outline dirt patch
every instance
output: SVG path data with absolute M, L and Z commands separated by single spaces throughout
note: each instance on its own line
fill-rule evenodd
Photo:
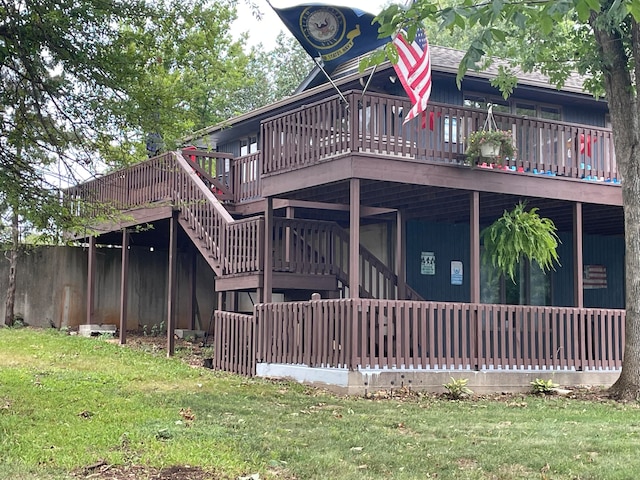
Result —
M 202 367 L 208 365 L 211 369 L 211 362 L 205 362 L 212 357 L 212 344 L 207 339 L 199 338 L 193 341 L 179 338 L 174 338 L 174 353 L 175 357 L 194 367 Z M 126 338 L 126 342 L 125 346 L 139 350 L 163 356 L 166 355 L 167 347 L 167 341 L 166 336 L 160 335 L 156 336 L 150 335 L 144 335 L 138 332 L 134 333 L 128 332 Z M 119 338 L 114 338 L 107 341 L 111 343 L 119 343 Z

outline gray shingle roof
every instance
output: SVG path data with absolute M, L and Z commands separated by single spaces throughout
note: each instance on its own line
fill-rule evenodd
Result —
M 464 51 L 435 45 L 430 46 L 432 71 L 457 74 L 458 67 L 465 53 Z M 538 72 L 525 72 L 519 68 L 515 68 L 514 73 L 518 79 L 519 84 L 557 90 L 556 85 L 549 81 L 549 77 Z M 512 68 L 508 60 L 494 59 L 493 63 L 485 70 L 481 71 L 469 70 L 465 76 L 489 79 L 497 77 L 499 66 Z M 589 94 L 583 90 L 585 78 L 577 74 L 571 74 L 561 90 L 568 92 Z M 332 76 L 339 77 L 353 74 L 358 71 L 358 64 L 363 57 L 358 57 L 342 64 L 334 71 Z M 390 62 L 385 62 L 379 69 L 391 68 Z

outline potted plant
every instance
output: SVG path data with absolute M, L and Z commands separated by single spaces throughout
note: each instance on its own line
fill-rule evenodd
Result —
M 475 162 L 481 159 L 485 159 L 489 160 L 493 163 L 502 164 L 505 159 L 511 159 L 515 158 L 516 150 L 513 137 L 511 131 L 500 130 L 496 129 L 484 129 L 473 132 L 466 138 L 467 146 L 465 153 L 467 158 Z

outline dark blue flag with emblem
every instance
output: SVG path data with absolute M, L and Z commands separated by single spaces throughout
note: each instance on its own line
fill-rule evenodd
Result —
M 375 16 L 362 10 L 346 7 L 317 4 L 304 4 L 281 9 L 271 6 L 287 27 L 311 57 L 315 59 L 321 58 L 327 72 L 331 73 L 338 65 L 358 56 L 369 52 L 389 42 L 391 37 L 378 38 L 378 23 L 371 25 Z

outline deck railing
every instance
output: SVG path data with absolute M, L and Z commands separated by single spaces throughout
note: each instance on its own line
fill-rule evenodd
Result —
M 300 364 L 310 366 L 358 368 L 406 368 L 429 369 L 582 370 L 619 369 L 622 364 L 625 310 L 614 310 L 428 302 L 417 302 L 362 299 L 343 299 L 256 305 L 257 362 Z
M 420 119 L 403 124 L 404 115 L 412 107 L 407 99 L 382 94 L 351 92 L 346 95 L 348 106 L 336 96 L 266 120 L 262 127 L 263 174 L 283 172 L 322 162 L 342 154 L 364 152 L 444 163 L 464 163 L 465 139 L 470 133 L 483 127 L 487 113 L 481 110 L 435 103 L 430 103 L 424 116 Z M 498 128 L 512 131 L 518 152 L 516 159 L 506 159 L 506 165 L 517 170 L 578 178 L 619 181 L 611 131 L 604 128 L 493 112 Z
M 255 342 L 256 336 L 254 316 L 216 310 L 215 314 L 213 330 L 213 368 L 247 376 L 253 376 L 256 372 L 256 364 L 255 360 L 256 348 Z
M 180 222 L 193 231 L 210 263 L 219 275 L 242 273 L 261 270 L 263 250 L 260 246 L 263 238 L 263 218 L 235 221 L 212 192 L 221 186 L 203 177 L 204 168 L 198 168 L 194 162 L 185 160 L 181 154 L 172 152 L 148 160 L 127 169 L 121 170 L 67 190 L 65 200 L 74 213 L 98 220 L 101 216 L 103 221 L 111 217 L 113 223 L 120 221 L 118 211 L 128 211 L 141 207 L 148 208 L 165 204 L 180 210 Z M 213 158 L 206 155 L 195 158 Z

